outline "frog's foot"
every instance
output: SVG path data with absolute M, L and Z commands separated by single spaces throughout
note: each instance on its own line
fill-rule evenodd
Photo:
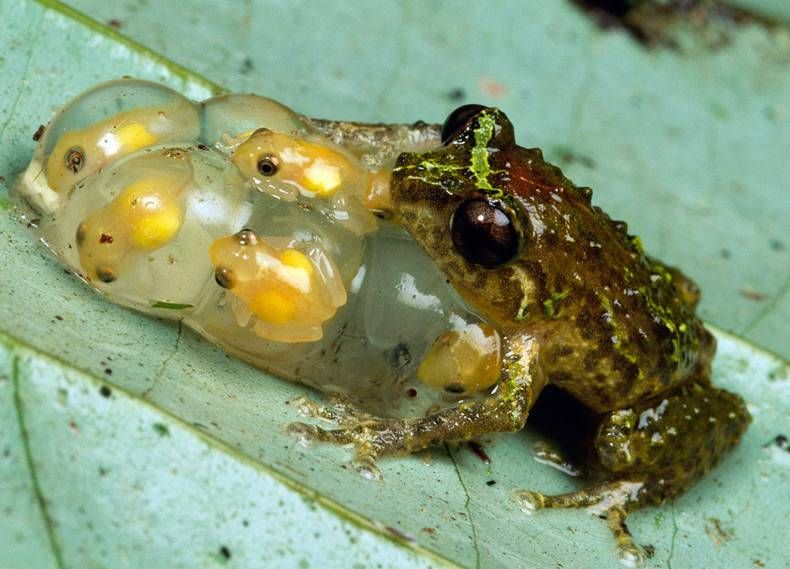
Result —
M 631 533 L 626 524 L 627 514 L 626 506 L 631 500 L 635 499 L 644 484 L 640 482 L 619 481 L 602 484 L 596 487 L 558 495 L 546 495 L 538 492 L 523 490 L 516 491 L 514 495 L 522 509 L 528 513 L 547 508 L 586 508 L 591 512 L 606 519 L 607 524 L 616 540 L 618 557 L 621 563 L 630 567 L 638 566 L 645 559 L 641 549 L 634 541 Z
M 372 480 L 379 480 L 383 476 L 376 463 L 378 457 L 387 450 L 387 438 L 386 429 L 381 426 L 392 420 L 368 418 L 363 414 L 342 414 L 337 407 L 325 407 L 308 400 L 298 401 L 302 413 L 313 417 L 335 422 L 343 427 L 339 429 L 325 429 L 318 426 L 299 422 L 290 423 L 286 428 L 288 433 L 295 436 L 303 443 L 323 442 L 344 445 L 354 445 L 356 452 L 351 464 L 363 477 Z

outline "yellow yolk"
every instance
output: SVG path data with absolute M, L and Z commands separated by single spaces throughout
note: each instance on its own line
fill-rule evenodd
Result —
M 321 159 L 313 161 L 311 165 L 304 170 L 304 176 L 302 185 L 309 191 L 316 193 L 320 197 L 328 197 L 334 193 L 342 183 L 340 168 Z
M 133 151 L 155 144 L 159 139 L 141 124 L 136 122 L 131 122 L 120 125 L 115 131 L 115 135 L 118 141 L 123 148 L 128 151 Z
M 159 213 L 148 215 L 135 220 L 130 227 L 130 231 L 133 244 L 140 249 L 151 250 L 161 247 L 174 238 L 181 226 L 180 209 L 176 206 L 169 206 Z
M 253 297 L 249 302 L 249 308 L 260 319 L 270 324 L 284 324 L 292 320 L 296 314 L 295 292 L 283 290 L 266 290 Z
M 281 254 L 280 259 L 282 263 L 291 267 L 304 270 L 308 276 L 312 276 L 314 269 L 312 263 L 308 257 L 299 251 L 294 249 L 288 249 Z
M 132 241 L 135 246 L 144 250 L 151 250 L 161 247 L 173 239 L 181 227 L 183 214 L 180 206 L 175 199 L 180 188 L 174 187 L 170 180 L 153 178 L 140 180 L 128 186 L 117 200 L 119 212 L 127 220 Z

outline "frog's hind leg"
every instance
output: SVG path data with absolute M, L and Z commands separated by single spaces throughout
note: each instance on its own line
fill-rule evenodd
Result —
M 305 400 L 299 400 L 298 407 L 307 416 L 338 422 L 339 429 L 325 429 L 311 424 L 295 423 L 288 426 L 288 431 L 302 440 L 354 446 L 356 450 L 355 465 L 365 477 L 378 478 L 380 474 L 375 463 L 377 458 L 387 455 L 412 453 L 428 447 L 450 441 L 468 440 L 484 434 L 520 430 L 524 426 L 531 407 L 545 381 L 537 360 L 537 343 L 532 337 L 510 339 L 507 346 L 507 361 L 495 393 L 484 399 L 466 401 L 423 417 L 400 419 L 375 417 L 338 406 L 323 407 Z
M 533 510 L 548 508 L 585 508 L 606 518 L 615 535 L 624 561 L 632 558 L 636 548 L 625 524 L 626 513 L 647 505 L 663 503 L 686 490 L 691 484 L 714 466 L 718 460 L 738 442 L 751 420 L 744 402 L 739 396 L 711 386 L 705 371 L 667 396 L 605 415 L 599 427 L 594 446 L 603 471 L 599 482 L 571 493 L 548 497 L 538 492 L 520 491 L 515 494 L 524 509 Z

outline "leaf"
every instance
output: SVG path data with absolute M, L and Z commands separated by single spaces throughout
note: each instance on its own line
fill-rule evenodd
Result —
M 187 329 L 149 318 L 108 303 L 65 272 L 44 252 L 12 206 L 0 212 L 0 567 L 355 567 L 430 567 L 458 565 L 488 567 L 600 566 L 614 559 L 614 547 L 604 523 L 584 512 L 561 511 L 525 516 L 509 496 L 523 486 L 552 493 L 574 487 L 573 479 L 533 460 L 534 432 L 481 441 L 492 462 L 486 464 L 465 446 L 383 463 L 384 483 L 368 483 L 343 466 L 349 455 L 342 448 L 299 448 L 280 429 L 296 415 L 283 402 L 307 390 L 268 376 L 226 355 Z M 525 86 L 555 111 L 536 113 L 533 101 L 504 100 L 523 114 L 514 121 L 544 147 L 571 141 L 575 152 L 592 156 L 599 169 L 570 164 L 573 176 L 600 188 L 595 197 L 641 225 L 651 241 L 693 270 L 726 243 L 741 264 L 749 261 L 748 248 L 767 236 L 751 228 L 765 223 L 764 204 L 739 208 L 738 193 L 711 206 L 653 184 L 659 173 L 686 191 L 697 179 L 677 180 L 695 171 L 730 177 L 727 154 L 700 165 L 705 149 L 687 134 L 666 151 L 650 136 L 660 130 L 655 103 L 647 110 L 609 112 L 593 119 L 568 112 L 565 103 L 584 109 L 583 97 L 619 96 L 620 83 L 572 75 L 572 86 L 599 84 L 595 93 L 580 90 L 564 102 L 555 82 L 530 80 L 556 70 L 556 62 L 537 64 L 541 48 L 524 43 Z M 756 419 L 742 444 L 710 475 L 672 505 L 636 512 L 630 525 L 641 543 L 656 547 L 647 567 L 748 566 L 757 560 L 769 567 L 781 565 L 785 542 L 776 535 L 788 514 L 787 453 L 774 442 L 785 426 L 790 394 L 787 363 L 720 331 L 714 381 L 745 395 Z M 63 101 L 100 81 L 125 74 L 162 81 L 199 100 L 220 88 L 59 4 L 0 0 L 5 28 L 0 40 L 0 200 L 8 201 L 8 190 L 33 153 L 32 133 Z M 376 120 L 418 118 L 398 108 L 391 91 L 409 87 L 409 69 L 431 69 L 436 82 L 454 86 L 454 77 L 406 52 L 392 81 L 381 74 L 381 59 L 398 60 L 383 32 L 374 57 L 342 44 L 340 65 L 372 70 L 370 89 L 381 89 L 382 97 L 362 97 L 321 69 L 309 69 L 315 88 L 301 94 L 295 69 L 272 62 L 255 81 L 273 80 L 273 90 L 256 84 L 256 90 L 317 114 Z M 151 3 L 136 10 L 161 10 L 144 41 L 153 46 L 157 34 L 197 66 L 214 61 L 209 73 L 236 90 L 250 90 L 226 54 L 205 49 L 208 33 L 194 33 L 194 15 L 229 23 L 221 38 L 236 57 L 246 37 L 236 18 L 259 15 L 195 4 L 188 19 L 175 3 Z M 661 79 L 672 86 L 690 63 L 640 53 L 624 40 L 601 35 L 567 8 L 553 8 L 536 17 L 533 35 L 520 32 L 524 42 L 541 40 L 540 30 L 560 14 L 579 38 L 596 38 L 625 75 L 649 58 L 666 66 Z M 341 29 L 341 14 L 319 14 L 306 26 L 270 26 L 270 46 L 318 45 L 332 35 L 317 28 Z M 702 60 L 710 65 L 748 75 L 750 45 L 764 45 L 762 33 L 748 29 L 736 51 Z M 717 279 L 704 284 L 710 314 L 737 324 L 734 313 L 717 313 L 730 297 L 716 295 L 736 273 L 711 262 Z M 452 102 L 414 96 L 412 114 L 438 117 Z M 718 136 L 753 132 L 741 122 L 757 120 L 747 112 L 715 127 Z M 413 26 L 469 17 L 472 28 L 486 16 L 469 5 L 469 13 L 417 19 Z M 754 260 L 747 273 L 764 271 L 757 284 L 782 282 L 781 262 L 767 269 Z M 641 175 L 655 153 L 656 159 L 679 158 L 684 166 Z M 396 8 L 358 6 L 362 24 L 342 20 L 343 25 L 376 25 L 375 11 Z M 749 176 L 762 175 L 756 153 L 738 147 Z M 352 93 L 348 108 L 325 108 L 329 94 Z M 772 311 L 784 311 L 785 298 L 762 286 Z M 705 206 L 730 212 L 711 221 L 692 208 Z M 618 204 L 635 185 L 641 192 L 635 206 Z M 789 92 L 786 79 L 776 79 L 771 97 Z M 579 45 L 564 39 L 569 69 Z M 524 24 L 503 5 L 499 19 Z M 624 132 L 630 139 L 601 145 L 600 136 L 618 137 Z M 479 69 L 489 68 L 479 53 L 468 59 Z M 726 236 L 710 230 L 730 218 Z M 766 160 L 773 159 L 773 146 L 759 143 Z M 700 117 L 690 111 L 677 120 L 694 123 Z M 773 329 L 786 338 L 786 318 Z M 634 162 L 615 159 L 616 153 L 635 155 Z M 264 58 L 285 52 L 255 49 Z M 650 101 L 650 91 L 641 90 L 640 101 Z M 746 219 L 748 232 L 733 226 Z M 519 92 L 508 74 L 509 92 Z M 464 87 L 477 94 L 476 82 Z

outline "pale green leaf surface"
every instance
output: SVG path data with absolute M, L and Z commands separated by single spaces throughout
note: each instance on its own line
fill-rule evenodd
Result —
M 73 567 L 408 567 L 458 565 L 473 567 L 615 567 L 613 543 L 603 522 L 583 512 L 561 511 L 525 516 L 510 498 L 511 490 L 526 487 L 552 492 L 573 488 L 573 480 L 533 460 L 534 435 L 528 432 L 484 443 L 493 461 L 487 466 L 465 448 L 434 451 L 428 464 L 421 456 L 384 462 L 384 483 L 370 483 L 343 467 L 349 455 L 340 448 L 301 448 L 282 433 L 282 425 L 297 417 L 284 402 L 304 389 L 272 378 L 229 357 L 189 331 L 109 304 L 67 274 L 41 249 L 10 207 L 0 207 L 0 528 L 0 568 Z M 635 513 L 630 524 L 639 541 L 657 548 L 647 567 L 749 566 L 757 561 L 776 568 L 786 567 L 785 543 L 776 529 L 790 514 L 789 455 L 770 442 L 786 429 L 790 392 L 787 364 L 721 332 L 715 382 L 744 394 L 756 419 L 742 444 L 714 472 L 672 505 Z M 32 154 L 31 133 L 66 99 L 98 81 L 125 74 L 162 81 L 197 99 L 207 96 L 212 86 L 139 50 L 36 3 L 0 0 L 5 26 L 0 37 L 0 204 L 6 204 L 8 187 Z M 433 99 L 422 110 L 416 85 L 410 97 L 413 113 L 395 103 L 355 108 L 328 102 L 340 88 L 316 71 L 295 81 L 315 81 L 312 107 L 306 104 L 310 94 L 293 91 L 311 113 L 365 119 L 406 119 L 441 114 L 449 104 L 439 98 L 450 79 L 438 77 Z M 600 168 L 590 172 L 573 165 L 581 177 L 625 180 L 627 172 Z M 540 124 L 563 119 L 534 113 L 528 131 L 538 138 Z M 626 41 L 606 39 L 602 49 L 630 50 Z M 694 250 L 674 260 L 694 271 Z M 600 135 L 617 136 L 622 126 L 615 120 Z M 596 157 L 615 141 L 590 145 Z M 757 205 L 743 215 L 764 215 L 769 206 Z M 361 25 L 358 11 L 347 11 L 349 25 Z M 610 202 L 629 220 L 615 190 Z M 647 197 L 654 190 L 643 176 L 638 185 Z M 676 225 L 687 230 L 688 216 L 679 216 Z M 218 78 L 236 88 L 232 73 Z M 763 243 L 748 233 L 742 243 Z M 285 94 L 262 89 L 257 90 L 287 100 Z M 403 27 L 421 42 L 419 29 Z M 776 330 L 785 334 L 786 321 L 778 321 Z M 648 152 L 632 140 L 634 153 Z M 778 90 L 773 74 L 765 85 Z M 673 216 L 659 207 L 655 215 Z M 399 532 L 416 541 L 411 546 Z

